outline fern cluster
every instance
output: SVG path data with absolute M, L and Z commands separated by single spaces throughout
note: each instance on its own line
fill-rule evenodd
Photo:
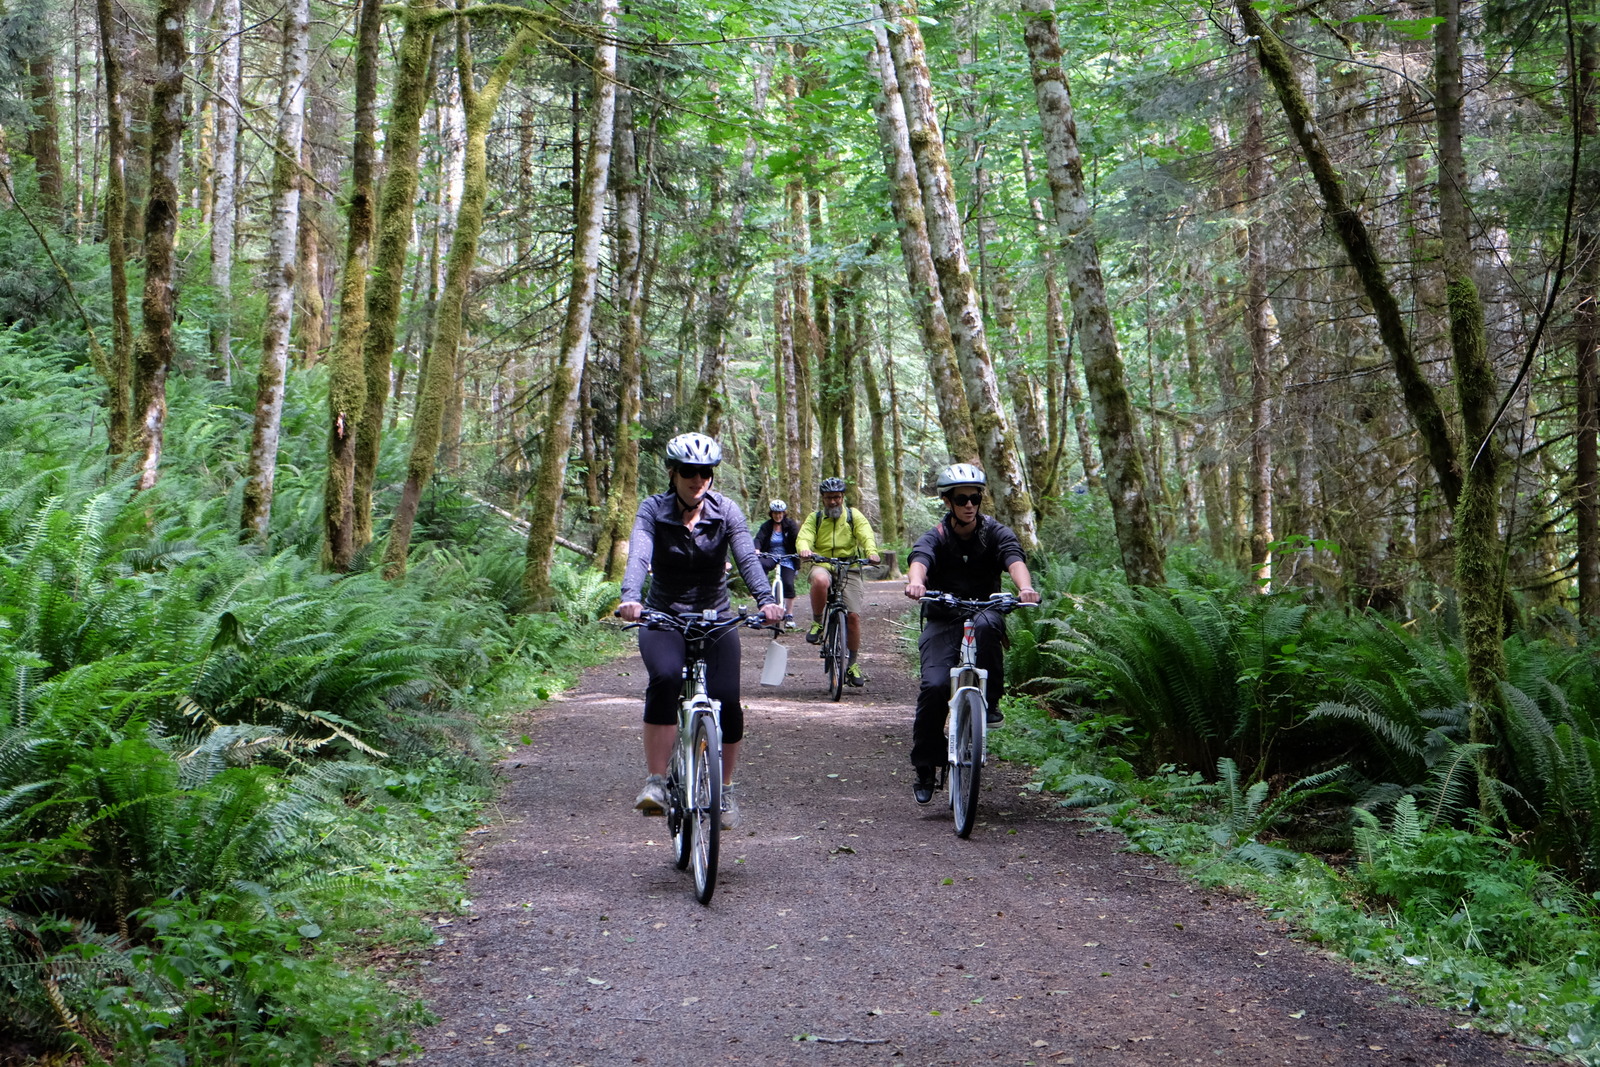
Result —
M 399 1048 L 417 1014 L 375 978 L 345 972 L 313 948 L 330 920 L 382 886 L 399 888 L 407 859 L 395 833 L 421 836 L 470 816 L 480 709 L 501 689 L 582 654 L 581 627 L 612 592 L 601 580 L 558 572 L 574 607 L 562 616 L 512 616 L 517 539 L 485 529 L 468 544 L 422 543 L 408 582 L 395 586 L 368 572 L 332 577 L 317 568 L 320 505 L 313 491 L 284 493 L 305 475 L 280 475 L 277 508 L 289 509 L 269 550 L 240 546 L 220 456 L 240 454 L 240 423 L 208 399 L 209 383 L 174 385 L 167 470 L 157 488 L 136 494 L 130 475 L 93 446 L 97 414 L 92 385 L 63 357 L 24 352 L 13 334 L 0 340 L 0 612 L 0 1012 L 11 1036 L 36 1048 L 116 1049 L 121 1058 L 140 1063 L 265 1062 L 311 1063 L 341 1056 L 364 1060 Z M 450 877 L 431 871 L 430 884 L 403 887 L 415 898 L 440 891 Z

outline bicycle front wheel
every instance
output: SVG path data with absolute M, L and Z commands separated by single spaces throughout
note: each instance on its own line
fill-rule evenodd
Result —
M 823 642 L 825 663 L 830 699 L 839 702 L 843 689 L 846 666 L 845 647 L 845 621 L 842 611 L 830 614 Z
M 722 793 L 721 743 L 719 730 L 714 716 L 709 711 L 696 715 L 691 744 L 692 782 L 687 822 L 692 826 L 691 864 L 694 876 L 696 900 L 703 905 L 708 904 L 715 890 L 719 857 Z
M 950 728 L 956 740 L 956 758 L 950 768 L 949 781 L 950 795 L 957 837 L 968 838 L 974 825 L 980 785 L 983 757 L 982 731 L 984 724 L 985 708 L 983 700 L 975 690 L 963 690 L 952 710 Z

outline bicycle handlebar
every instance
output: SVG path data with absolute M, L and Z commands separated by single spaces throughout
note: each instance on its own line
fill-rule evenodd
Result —
M 869 565 L 872 561 L 868 558 L 856 558 L 850 559 L 829 557 L 813 554 L 810 558 L 810 562 L 840 566 L 846 568 Z
M 707 639 L 716 637 L 740 625 L 755 629 L 770 629 L 781 632 L 781 624 L 770 624 L 763 622 L 759 614 L 750 614 L 743 608 L 737 614 L 722 618 L 716 617 L 718 613 L 711 611 L 711 618 L 706 618 L 704 614 L 681 615 L 644 607 L 641 612 L 639 621 L 626 624 L 622 629 L 627 630 L 642 628 L 672 630 L 691 638 Z M 620 617 L 620 608 L 614 615 Z
M 985 599 L 963 599 L 949 593 L 929 591 L 918 599 L 924 603 L 935 603 L 955 610 L 964 617 L 974 615 L 985 610 L 995 610 L 1002 614 L 1007 614 L 1019 608 L 1025 607 L 1032 608 L 1040 605 L 1023 602 L 1012 593 L 998 592 Z

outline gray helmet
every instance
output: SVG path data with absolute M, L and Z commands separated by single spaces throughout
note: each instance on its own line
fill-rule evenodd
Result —
M 788 509 L 785 501 L 781 499 L 774 499 L 769 502 L 768 508 L 769 512 L 787 512 Z
M 846 491 L 846 485 L 845 480 L 841 477 L 830 477 L 823 480 L 819 486 L 819 492 L 823 493 L 838 492 L 842 493 Z
M 715 467 L 721 463 L 722 451 L 717 441 L 706 435 L 696 432 L 690 432 L 673 437 L 667 444 L 666 453 L 666 464 L 669 469 L 682 465 Z
M 941 496 L 954 487 L 965 485 L 986 486 L 986 476 L 980 468 L 968 463 L 957 463 L 946 467 L 940 473 L 937 480 L 937 486 Z

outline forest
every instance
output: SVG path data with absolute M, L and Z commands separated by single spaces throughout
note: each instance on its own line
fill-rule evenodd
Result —
M 899 558 L 941 513 L 933 478 L 958 460 L 988 472 L 988 507 L 1029 549 L 1047 609 L 1014 624 L 1008 675 L 1020 698 L 1010 748 L 1063 803 L 1104 813 L 1136 846 L 1233 864 L 1390 918 L 1319 935 L 1361 959 L 1440 961 L 1418 980 L 1437 998 L 1561 1053 L 1600 1063 L 1600 644 L 1600 154 L 1600 11 L 1580 1 L 881 0 L 868 4 L 309 0 L 0 0 L 0 1056 L 114 1063 L 364 1062 L 403 1048 L 424 1011 L 364 968 L 363 955 L 460 891 L 453 844 L 494 787 L 486 756 L 512 716 L 618 646 L 607 626 L 638 500 L 665 487 L 665 441 L 701 429 L 724 445 L 716 487 L 758 520 L 775 497 L 803 517 L 835 474 Z

